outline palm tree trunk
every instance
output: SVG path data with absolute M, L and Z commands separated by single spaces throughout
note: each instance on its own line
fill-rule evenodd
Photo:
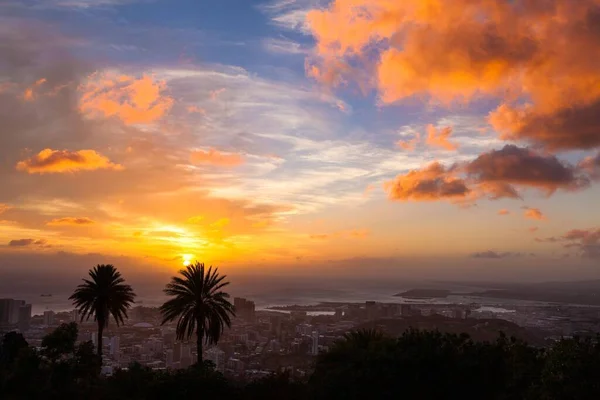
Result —
M 197 323 L 197 364 L 199 368 L 202 365 L 203 361 L 203 338 L 204 334 L 202 329 L 200 327 L 200 320 L 198 320 Z
M 103 335 L 104 323 L 98 321 L 98 328 L 97 347 L 97 353 L 100 358 L 102 357 L 103 343 L 102 344 L 103 339 Z

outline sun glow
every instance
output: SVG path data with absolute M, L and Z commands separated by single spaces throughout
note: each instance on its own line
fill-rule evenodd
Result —
M 192 261 L 193 257 L 193 255 L 189 254 L 183 254 L 182 257 L 183 261 L 183 265 L 186 266 L 190 265 Z

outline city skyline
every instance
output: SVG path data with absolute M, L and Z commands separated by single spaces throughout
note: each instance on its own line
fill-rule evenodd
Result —
M 595 32 L 598 17 L 596 0 L 534 2 L 446 1 L 283 0 L 199 2 L 153 0 L 26 0 L 0 3 L 0 182 L 0 289 L 45 293 L 70 285 L 96 264 L 113 263 L 137 286 L 164 284 L 164 278 L 195 260 L 215 265 L 231 276 L 291 275 L 317 280 L 323 277 L 386 279 L 390 277 L 421 279 L 535 281 L 600 279 L 600 213 L 595 212 L 600 194 L 600 75 L 597 70 L 600 40 Z

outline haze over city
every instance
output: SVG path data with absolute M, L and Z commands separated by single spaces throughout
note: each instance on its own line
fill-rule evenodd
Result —
M 599 186 L 600 166 L 600 42 L 597 0 L 529 2 L 411 0 L 407 1 L 335 0 L 218 1 L 104 0 L 2 0 L 0 4 L 0 285 L 1 293 L 52 293 L 68 290 L 95 264 L 112 263 L 142 292 L 162 287 L 167 277 L 195 260 L 219 267 L 239 284 L 269 276 L 303 277 L 285 281 L 333 287 L 342 280 L 400 282 L 423 280 L 524 282 L 599 278 L 600 240 Z

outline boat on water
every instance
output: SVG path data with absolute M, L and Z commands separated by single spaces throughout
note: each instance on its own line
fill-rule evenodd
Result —
M 40 297 L 52 297 L 52 294 L 41 294 Z

